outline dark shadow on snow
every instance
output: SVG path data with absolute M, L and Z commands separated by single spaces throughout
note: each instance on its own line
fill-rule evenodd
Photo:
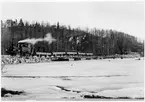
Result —
M 55 86 L 57 87 L 64 91 L 73 92 L 80 93 L 82 91 L 72 90 L 66 89 L 65 87 L 59 86 Z
M 143 97 L 141 98 L 137 98 L 125 97 L 109 97 L 97 95 L 83 95 L 80 97 L 91 99 L 89 98 L 100 99 L 145 99 Z
M 8 90 L 4 88 L 1 88 L 1 97 L 8 97 L 8 93 L 10 95 L 20 95 L 26 93 L 23 91 L 18 91 Z

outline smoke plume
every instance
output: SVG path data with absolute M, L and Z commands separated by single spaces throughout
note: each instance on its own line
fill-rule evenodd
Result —
M 21 40 L 17 43 L 29 43 L 33 44 L 33 45 L 37 43 L 37 42 L 44 41 L 48 42 L 50 44 L 55 41 L 56 41 L 56 38 L 55 40 L 49 32 L 48 34 L 45 34 L 47 35 L 43 38 L 39 38 L 35 39 L 37 38 L 27 39 Z

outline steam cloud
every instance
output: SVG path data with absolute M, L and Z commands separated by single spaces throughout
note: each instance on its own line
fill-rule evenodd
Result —
M 33 44 L 33 45 L 40 41 L 45 41 L 49 43 L 50 44 L 55 41 L 56 41 L 56 38 L 55 40 L 49 32 L 48 34 L 45 34 L 47 35 L 43 38 L 42 38 L 34 39 L 36 38 L 28 39 L 21 40 L 17 43 L 24 43 L 25 42 Z

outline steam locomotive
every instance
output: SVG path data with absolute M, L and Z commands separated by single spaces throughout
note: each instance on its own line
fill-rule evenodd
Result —
M 36 53 L 34 46 L 30 43 L 22 42 L 18 42 L 18 54 L 22 56 L 33 55 L 37 54 Z

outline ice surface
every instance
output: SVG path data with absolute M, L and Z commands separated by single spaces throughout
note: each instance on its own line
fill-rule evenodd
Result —
M 7 72 L 3 74 L 2 81 L 2 87 L 13 90 L 24 90 L 26 93 L 26 95 L 17 96 L 1 98 L 4 100 L 69 100 L 83 100 L 84 98 L 80 96 L 82 96 L 87 94 L 94 95 L 99 95 L 109 97 L 124 97 L 139 98 L 143 98 L 144 96 L 144 64 L 143 60 L 127 59 L 106 59 L 104 60 L 86 60 L 80 61 L 58 62 L 41 63 L 33 64 L 28 64 L 10 65 L 6 65 Z

